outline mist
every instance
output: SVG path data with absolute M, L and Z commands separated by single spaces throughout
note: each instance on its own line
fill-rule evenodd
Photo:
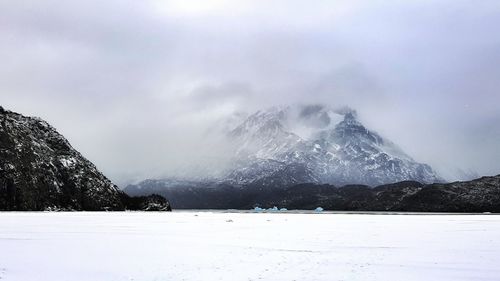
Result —
M 224 0 L 202 1 L 0 1 L 0 105 L 7 109 L 45 119 L 69 140 L 73 146 L 94 163 L 117 184 L 122 185 L 144 179 L 173 176 L 206 175 L 205 166 L 223 167 L 228 157 L 224 132 L 233 127 L 246 115 L 271 106 L 295 104 L 325 105 L 332 108 L 347 106 L 356 110 L 358 118 L 371 129 L 397 144 L 417 161 L 429 164 L 448 180 L 461 179 L 471 174 L 491 175 L 500 173 L 500 49 L 500 1 L 439 1 L 228 1 Z

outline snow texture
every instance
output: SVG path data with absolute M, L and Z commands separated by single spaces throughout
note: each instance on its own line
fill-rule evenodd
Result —
M 498 280 L 500 273 L 500 216 L 492 215 L 378 215 L 315 213 L 302 214 L 292 213 L 260 213 L 190 212 L 148 213 L 139 212 L 103 213 L 99 212 L 85 213 L 0 213 L 0 281 L 16 281 L 37 280 L 41 281 L 92 280 L 100 281 L 161 280 L 274 280 L 351 280 L 384 280 L 441 280 Z

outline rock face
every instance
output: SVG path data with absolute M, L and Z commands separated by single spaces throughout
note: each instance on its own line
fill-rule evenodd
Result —
M 0 210 L 124 210 L 127 206 L 126 195 L 99 171 L 94 165 L 71 146 L 68 141 L 46 122 L 37 118 L 28 117 L 0 108 Z

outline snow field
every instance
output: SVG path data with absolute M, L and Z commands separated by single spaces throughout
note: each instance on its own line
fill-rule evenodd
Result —
M 0 213 L 0 281 L 115 280 L 295 280 L 406 280 L 500 280 L 500 215 L 403 215 L 315 213 L 311 214 L 271 213 L 175 212 L 169 213 L 122 212 L 19 213 Z

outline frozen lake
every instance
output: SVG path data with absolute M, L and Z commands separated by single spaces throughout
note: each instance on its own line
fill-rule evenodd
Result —
M 115 213 L 0 213 L 0 280 L 4 281 L 131 280 L 195 280 L 329 280 L 399 280 L 493 280 L 498 281 L 500 277 L 500 215 L 393 215 L 371 214 L 325 214 L 239 213 L 218 212 L 176 211 L 169 213 L 119 212 Z

